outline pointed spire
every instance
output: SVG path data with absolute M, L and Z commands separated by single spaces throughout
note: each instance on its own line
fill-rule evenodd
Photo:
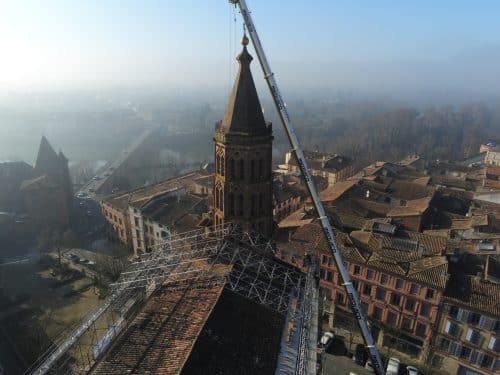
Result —
M 243 48 L 242 52 L 237 57 L 240 68 L 233 87 L 225 114 L 220 129 L 226 133 L 262 134 L 270 132 L 270 128 L 266 125 L 250 68 L 250 64 L 253 59 L 246 48 L 250 41 L 245 33 L 241 41 Z
M 35 168 L 40 170 L 44 170 L 52 166 L 56 163 L 58 159 L 58 155 L 54 150 L 45 136 L 42 136 L 36 162 Z

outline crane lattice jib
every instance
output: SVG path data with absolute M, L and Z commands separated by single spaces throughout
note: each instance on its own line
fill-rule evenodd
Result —
M 291 122 L 286 106 L 279 89 L 273 73 L 267 60 L 250 13 L 245 0 L 229 0 L 231 3 L 239 6 L 243 19 L 253 44 L 276 107 L 296 158 L 303 177 L 318 215 L 331 252 L 341 276 L 349 298 L 353 314 L 357 320 L 370 355 L 373 366 L 377 374 L 384 375 L 383 363 L 377 349 L 365 318 L 362 312 L 359 298 L 348 273 L 344 266 L 342 257 L 338 248 L 333 231 L 317 191 L 311 175 L 308 169 L 307 163 Z

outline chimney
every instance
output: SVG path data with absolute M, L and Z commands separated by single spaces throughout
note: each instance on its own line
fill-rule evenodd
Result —
M 491 257 L 488 255 L 486 255 L 486 258 L 484 268 L 484 280 L 487 280 L 488 278 L 489 259 Z

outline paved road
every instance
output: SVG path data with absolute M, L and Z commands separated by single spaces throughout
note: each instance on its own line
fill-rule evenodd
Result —
M 128 158 L 150 135 L 156 128 L 152 127 L 144 130 L 139 137 L 136 138 L 132 144 L 122 151 L 119 157 L 102 168 L 96 176 L 82 187 L 75 195 L 79 197 L 87 196 L 93 199 L 96 193 L 113 174 Z
M 325 353 L 322 355 L 323 371 L 321 375 L 348 375 L 352 373 L 359 375 L 373 375 L 372 372 L 356 364 L 352 359 L 345 356 L 339 356 Z
M 24 256 L 8 258 L 1 258 L 0 261 L 0 267 L 3 266 L 11 265 L 16 264 L 25 263 L 30 261 L 32 257 L 31 255 L 26 255 Z

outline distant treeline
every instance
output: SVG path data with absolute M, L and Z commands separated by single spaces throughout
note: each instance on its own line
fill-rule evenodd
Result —
M 458 160 L 477 154 L 480 143 L 500 138 L 500 110 L 491 108 L 481 104 L 471 104 L 458 109 L 450 107 L 436 109 L 434 108 L 420 112 L 412 108 L 391 109 L 372 107 L 342 107 L 335 103 L 329 105 L 325 103 L 317 106 L 304 105 L 294 117 L 298 135 L 304 148 L 326 152 L 342 153 L 354 157 L 359 165 L 366 165 L 376 160 L 395 161 L 415 152 L 427 159 Z M 287 144 L 283 137 L 279 136 L 277 140 L 282 146 Z

